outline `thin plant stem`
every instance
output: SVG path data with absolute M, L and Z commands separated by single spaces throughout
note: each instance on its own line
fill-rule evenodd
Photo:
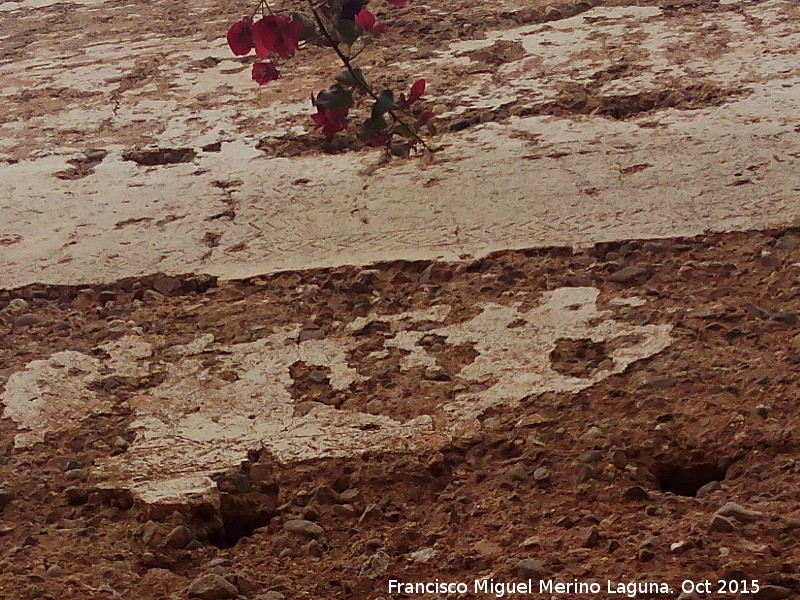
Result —
M 329 41 L 338 57 L 350 74 L 356 85 L 363 90 L 377 102 L 379 101 L 379 97 L 368 85 L 364 85 L 352 65 L 349 57 L 344 54 L 339 47 L 339 44 L 327 30 L 319 14 L 318 9 L 319 5 L 315 5 L 309 0 L 309 6 L 311 10 L 323 36 Z M 429 146 L 424 139 L 411 129 L 409 125 L 400 117 L 394 109 L 390 108 L 387 112 L 391 115 L 394 120 L 404 126 L 408 132 L 412 134 L 413 138 L 422 144 L 424 148 L 430 152 L 434 152 L 434 149 Z
M 253 13 L 251 16 L 251 21 L 260 10 L 262 18 L 266 16 L 264 9 L 265 7 L 270 14 L 274 14 L 271 8 L 266 0 L 260 0 Z

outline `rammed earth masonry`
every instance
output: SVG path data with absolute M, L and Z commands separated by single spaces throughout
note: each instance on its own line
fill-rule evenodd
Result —
M 389 580 L 388 593 L 399 593 L 412 595 L 433 594 L 486 594 L 499 598 L 512 595 L 541 594 L 553 594 L 581 596 L 599 594 L 610 596 L 623 596 L 631 598 L 646 594 L 651 595 L 672 594 L 673 590 L 669 584 L 661 582 L 620 582 L 608 580 L 604 582 L 560 582 L 552 580 L 532 580 L 513 582 L 498 581 L 493 579 L 482 579 L 471 582 L 444 582 L 437 579 L 432 582 L 402 582 L 398 580 Z

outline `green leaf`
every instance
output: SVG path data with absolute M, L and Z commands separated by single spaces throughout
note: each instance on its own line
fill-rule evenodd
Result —
M 339 19 L 337 25 L 337 31 L 341 42 L 347 45 L 351 45 L 362 35 L 363 31 L 354 21 L 343 19 Z
M 365 89 L 368 87 L 365 77 L 361 69 L 355 68 L 352 73 L 346 69 L 340 72 L 335 78 L 338 83 L 346 87 L 354 87 L 358 86 Z
M 377 118 L 373 117 L 367 120 L 359 126 L 357 133 L 358 138 L 363 141 L 367 141 L 386 130 L 387 124 L 385 119 L 382 115 Z
M 372 118 L 378 118 L 397 106 L 392 90 L 384 90 L 379 95 L 377 100 L 372 109 Z
M 400 143 L 392 143 L 390 147 L 390 151 L 392 155 L 405 158 L 409 156 L 411 149 L 411 145 L 405 141 Z
M 298 12 L 294 12 L 292 15 L 292 20 L 303 25 L 304 29 L 301 33 L 299 39 L 305 41 L 317 37 L 318 33 L 315 21 L 304 13 Z
M 334 84 L 331 88 L 319 92 L 313 103 L 316 106 L 333 110 L 350 107 L 354 104 L 352 93 L 338 84 Z
M 393 127 L 393 132 L 401 136 L 409 138 L 416 138 L 416 128 L 412 124 L 408 124 L 399 122 Z

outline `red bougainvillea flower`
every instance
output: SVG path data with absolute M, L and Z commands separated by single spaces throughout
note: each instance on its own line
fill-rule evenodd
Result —
M 272 62 L 257 62 L 253 64 L 252 73 L 252 79 L 260 85 L 263 85 L 279 78 L 280 74 Z
M 233 24 L 229 29 L 227 33 L 227 39 L 229 46 L 234 54 L 240 56 L 247 55 L 253 49 L 254 45 L 252 34 L 252 19 L 246 15 L 239 21 Z
M 312 116 L 317 129 L 321 128 L 323 133 L 326 137 L 331 138 L 337 133 L 344 130 L 348 124 L 348 118 L 349 107 L 337 109 L 330 109 L 317 106 L 318 113 Z
M 411 87 L 408 101 L 409 105 L 422 97 L 425 91 L 426 85 L 426 79 L 419 79 Z
M 388 132 L 383 132 L 374 136 L 368 140 L 368 144 L 373 147 L 378 147 L 386 145 L 388 141 L 390 136 L 389 136 Z
M 257 55 L 261 58 L 266 58 L 270 53 L 274 53 L 283 58 L 291 58 L 295 53 L 298 47 L 300 37 L 304 30 L 302 23 L 277 15 L 270 14 L 258 21 L 252 26 L 252 35 Z
M 401 7 L 406 5 L 407 4 L 407 0 L 387 0 L 388 3 L 394 6 L 398 6 Z
M 410 92 L 407 98 L 404 92 L 400 94 L 398 100 L 398 105 L 402 108 L 409 108 L 413 103 L 422 98 L 425 91 L 426 85 L 425 79 L 418 79 L 411 87 Z
M 377 22 L 376 17 L 372 13 L 365 9 L 364 9 L 355 15 L 354 20 L 359 27 L 366 32 L 371 32 L 374 28 Z
M 414 113 L 417 119 L 416 123 L 417 127 L 421 127 L 430 121 L 435 115 L 432 111 L 428 110 L 424 111 L 420 111 Z

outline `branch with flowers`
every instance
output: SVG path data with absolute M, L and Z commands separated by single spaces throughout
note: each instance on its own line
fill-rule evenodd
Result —
M 352 125 L 351 109 L 364 107 L 366 115 L 355 128 L 356 135 L 362 142 L 375 147 L 382 147 L 391 155 L 408 156 L 412 150 L 434 151 L 420 134 L 423 129 L 436 132 L 430 122 L 434 115 L 421 104 L 427 83 L 424 79 L 415 80 L 408 91 L 397 94 L 389 88 L 377 90 L 367 79 L 363 71 L 353 63 L 367 44 L 387 31 L 387 25 L 379 22 L 374 14 L 364 8 L 368 0 L 323 0 L 319 3 L 307 0 L 308 12 L 276 13 L 265 0 L 260 0 L 253 15 L 244 17 L 230 27 L 227 33 L 228 46 L 236 56 L 247 56 L 254 50 L 259 60 L 252 65 L 252 79 L 261 86 L 280 79 L 280 61 L 293 58 L 300 46 L 312 43 L 332 48 L 344 68 L 336 77 L 332 86 L 313 95 L 311 101 L 317 112 L 311 115 L 316 127 L 329 140 Z M 391 5 L 404 6 L 408 0 L 385 0 Z

